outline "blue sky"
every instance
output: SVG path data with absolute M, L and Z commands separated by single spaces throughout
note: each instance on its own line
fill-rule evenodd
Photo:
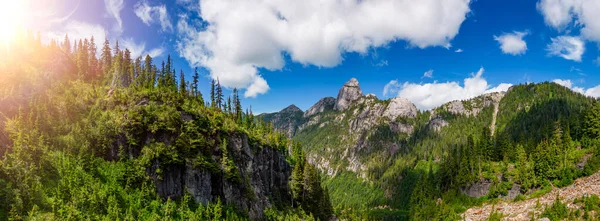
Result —
M 62 0 L 57 3 L 35 10 L 52 11 L 44 19 L 51 22 L 31 22 L 30 28 L 40 30 L 45 38 L 61 38 L 67 33 L 73 38 L 93 35 L 98 39 L 109 38 L 113 43 L 117 40 L 138 55 L 153 54 L 156 61 L 165 59 L 170 54 L 177 67 L 189 75 L 196 66 L 201 68 L 203 77 L 202 93 L 208 94 L 210 78 L 219 78 L 225 86 L 242 88 L 244 106 L 252 105 L 254 112 L 274 112 L 293 104 L 306 110 L 324 96 L 336 96 L 340 87 L 352 77 L 358 78 L 364 94 L 372 93 L 381 98 L 405 96 L 423 110 L 454 99 L 466 99 L 486 92 L 505 90 L 509 85 L 530 82 L 555 81 L 590 96 L 600 96 L 599 50 L 600 36 L 600 21 L 596 21 L 600 13 L 600 0 L 507 0 L 503 1 L 435 0 L 409 1 L 387 0 L 289 1 L 154 0 Z

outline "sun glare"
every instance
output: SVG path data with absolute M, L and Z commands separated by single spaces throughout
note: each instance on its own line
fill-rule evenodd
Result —
M 27 12 L 24 11 L 24 7 L 25 1 L 19 0 L 0 0 L 0 43 L 3 46 L 8 47 L 9 43 L 15 38 L 18 32 L 22 27 L 23 18 Z

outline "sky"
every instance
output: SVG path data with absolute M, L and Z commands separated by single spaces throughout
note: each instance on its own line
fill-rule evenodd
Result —
M 372 93 L 382 99 L 400 96 L 410 100 L 423 110 L 434 108 L 449 101 L 472 98 L 484 93 L 506 90 L 513 85 L 531 82 L 553 81 L 588 96 L 600 97 L 600 19 L 600 0 L 505 0 L 501 1 L 467 0 L 202 0 L 52 0 L 43 1 L 24 0 L 28 17 L 24 23 L 27 28 L 40 32 L 47 43 L 51 39 L 63 39 L 66 33 L 72 39 L 94 36 L 96 40 L 107 38 L 113 44 L 118 40 L 120 46 L 129 48 L 135 57 L 150 54 L 158 62 L 170 55 L 177 69 L 181 69 L 190 77 L 194 68 L 198 67 L 203 77 L 201 91 L 208 96 L 211 79 L 218 79 L 228 93 L 235 87 L 241 89 L 242 104 L 247 107 L 251 106 L 254 113 L 275 112 L 293 104 L 305 110 L 325 96 L 336 97 L 341 86 L 352 77 L 357 78 L 364 94 Z

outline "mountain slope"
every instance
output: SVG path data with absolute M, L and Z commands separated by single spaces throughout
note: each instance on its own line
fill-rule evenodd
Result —
M 531 188 L 543 187 L 552 182 L 562 185 L 568 184 L 575 177 L 582 176 L 582 170 L 577 167 L 585 156 L 595 158 L 595 145 L 585 133 L 584 118 L 596 101 L 554 83 L 531 84 L 514 86 L 508 92 L 486 94 L 467 100 L 450 102 L 430 111 L 417 111 L 413 104 L 401 98 L 382 101 L 371 95 L 362 95 L 358 82 L 353 78 L 343 86 L 338 97 L 343 99 L 340 103 L 342 108 L 325 109 L 306 115 L 304 124 L 299 126 L 293 139 L 302 143 L 309 156 L 310 161 L 329 177 L 326 182 L 332 194 L 332 201 L 340 216 L 352 217 L 357 214 L 371 216 L 375 219 L 427 219 L 441 215 L 457 217 L 460 210 L 452 209 L 457 198 L 515 196 L 515 191 L 524 193 Z M 437 198 L 448 201 L 448 208 L 427 214 Z M 457 206 L 465 208 L 478 200 L 466 198 Z M 358 192 L 350 196 L 346 192 Z M 355 208 L 352 213 L 347 208 Z M 315 106 L 323 104 L 320 100 Z

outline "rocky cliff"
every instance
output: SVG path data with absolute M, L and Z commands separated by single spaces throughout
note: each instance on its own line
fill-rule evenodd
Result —
M 204 204 L 220 200 L 226 204 L 234 206 L 242 211 L 248 211 L 250 218 L 255 220 L 263 218 L 263 211 L 277 202 L 290 202 L 291 198 L 288 184 L 290 175 L 292 170 L 282 153 L 269 147 L 264 147 L 254 144 L 250 144 L 246 134 L 235 134 L 227 136 L 227 151 L 232 159 L 236 170 L 232 172 L 238 176 L 229 176 L 223 173 L 224 168 L 212 168 L 200 162 L 196 159 L 187 159 L 180 164 L 164 163 L 157 159 L 148 170 L 152 175 L 159 195 L 164 198 L 177 199 L 187 192 L 191 195 L 196 202 Z M 215 148 L 211 157 L 213 161 L 218 162 L 222 161 L 222 150 Z M 161 167 L 161 173 L 155 172 Z

